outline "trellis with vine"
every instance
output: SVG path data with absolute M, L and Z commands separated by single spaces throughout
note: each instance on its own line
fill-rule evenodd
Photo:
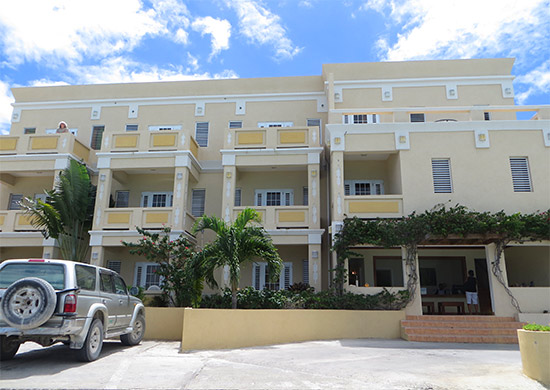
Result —
M 358 218 L 346 219 L 340 232 L 336 234 L 332 249 L 338 255 L 333 282 L 336 291 L 342 294 L 347 276 L 345 261 L 354 253 L 352 248 L 361 245 L 371 245 L 387 248 L 404 247 L 406 255 L 404 260 L 408 275 L 406 287 L 409 293 L 409 300 L 413 299 L 418 283 L 416 265 L 418 246 L 432 243 L 451 238 L 462 242 L 494 243 L 496 247 L 495 252 L 495 260 L 492 265 L 491 271 L 510 296 L 512 304 L 521 313 L 519 305 L 504 280 L 501 264 L 502 253 L 510 242 L 520 242 L 550 240 L 550 210 L 529 214 L 507 214 L 503 211 L 495 212 L 478 212 L 470 210 L 463 206 L 458 205 L 450 208 L 442 207 L 419 214 L 413 213 L 406 217 L 397 219 L 362 220 Z

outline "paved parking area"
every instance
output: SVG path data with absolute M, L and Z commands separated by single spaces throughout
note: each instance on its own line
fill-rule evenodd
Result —
M 429 390 L 508 389 L 537 390 L 546 388 L 522 374 L 520 356 L 517 345 L 414 343 L 401 340 L 386 340 L 366 339 L 310 342 L 231 350 L 179 353 L 179 342 L 165 342 L 147 341 L 136 347 L 124 347 L 118 342 L 106 342 L 101 358 L 93 363 L 76 363 L 71 352 L 62 344 L 43 349 L 32 343 L 24 344 L 14 359 L 0 365 L 0 387 L 22 389 L 284 389 L 392 389 Z

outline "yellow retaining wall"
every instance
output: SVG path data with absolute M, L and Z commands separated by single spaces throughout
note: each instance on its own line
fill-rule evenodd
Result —
M 150 340 L 170 340 L 177 341 L 181 340 L 182 335 L 184 312 L 184 308 L 169 308 L 145 307 L 146 325 L 146 330 L 144 338 Z
M 316 340 L 366 338 L 375 338 L 396 339 L 400 338 L 400 320 L 405 318 L 405 311 L 359 311 L 337 310 L 245 310 L 213 309 L 196 309 L 186 308 L 183 318 L 182 351 L 193 350 L 236 348 Z
M 531 378 L 541 382 L 550 387 L 550 332 L 536 331 L 529 331 L 521 329 L 517 331 L 523 369 L 524 374 Z

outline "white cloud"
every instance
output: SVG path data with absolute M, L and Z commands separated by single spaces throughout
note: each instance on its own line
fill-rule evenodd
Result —
M 165 27 L 158 21 L 154 10 L 143 11 L 140 0 L 104 0 L 86 1 L 64 0 L 19 0 L 3 2 L 0 18 L 0 37 L 8 62 L 16 64 L 26 61 L 39 61 L 46 60 L 60 65 L 70 60 L 79 60 L 84 56 L 107 55 L 125 50 L 130 50 L 137 45 L 145 35 L 165 33 Z
M 198 67 L 192 70 L 179 66 L 168 69 L 159 67 L 155 65 L 148 65 L 131 61 L 121 57 L 117 57 L 102 61 L 99 65 L 87 66 L 73 66 L 69 69 L 71 73 L 79 83 L 90 84 L 113 83 L 141 82 L 162 81 L 179 81 L 209 79 L 237 78 L 239 76 L 232 70 L 225 70 L 221 72 L 212 74 L 208 72 L 201 73 L 197 72 Z
M 382 45 L 381 58 L 385 60 L 399 60 L 445 58 L 469 58 L 479 56 L 492 56 L 502 53 L 512 55 L 543 47 L 547 44 L 541 36 L 549 30 L 550 10 L 547 0 L 486 0 L 482 1 L 476 0 L 445 1 L 437 0 L 394 0 L 383 2 L 379 0 L 369 0 L 360 8 L 364 10 L 370 9 L 382 13 L 393 24 L 401 28 L 401 32 L 397 34 L 397 40 L 392 44 Z M 381 42 L 392 39 L 382 37 Z
M 191 25 L 194 30 L 201 33 L 201 35 L 207 34 L 211 35 L 211 40 L 212 50 L 210 56 L 211 58 L 219 53 L 223 50 L 227 50 L 229 47 L 229 39 L 231 35 L 231 25 L 226 19 L 216 19 L 209 16 L 205 17 L 200 17 L 195 19 Z
M 276 60 L 291 59 L 301 51 L 301 48 L 295 46 L 291 40 L 287 37 L 287 33 L 285 29 L 281 24 L 280 17 L 267 9 L 254 0 L 226 0 L 227 6 L 233 8 L 236 12 L 239 18 L 239 22 L 240 32 L 252 42 L 262 45 L 269 45 L 273 47 L 275 51 Z
M 11 121 L 12 107 L 11 105 L 14 101 L 13 95 L 11 93 L 9 84 L 0 80 L 0 135 L 8 134 L 11 126 Z
M 550 59 L 541 65 L 524 75 L 520 76 L 515 79 L 515 83 L 519 85 L 521 89 L 523 87 L 528 88 L 524 91 L 516 94 L 516 100 L 518 104 L 524 104 L 525 102 L 531 95 L 539 93 L 548 93 L 550 90 Z

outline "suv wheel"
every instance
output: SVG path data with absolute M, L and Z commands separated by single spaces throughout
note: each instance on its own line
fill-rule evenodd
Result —
M 124 345 L 132 346 L 136 345 L 140 343 L 144 335 L 145 331 L 145 320 L 144 315 L 140 314 L 135 318 L 133 329 L 131 333 L 120 336 L 121 343 Z
M 20 341 L 15 337 L 9 337 L 2 335 L 0 338 L 0 361 L 10 360 L 14 357 L 18 350 L 20 345 Z
M 23 330 L 35 328 L 43 324 L 51 317 L 55 310 L 57 299 L 55 291 L 50 283 L 42 279 L 33 277 L 18 280 L 11 284 L 6 290 L 1 301 L 0 309 L 5 321 L 13 327 Z
M 103 326 L 102 321 L 96 318 L 93 321 L 88 332 L 86 339 L 82 348 L 76 351 L 78 360 L 82 361 L 89 362 L 96 360 L 100 355 L 103 343 Z

